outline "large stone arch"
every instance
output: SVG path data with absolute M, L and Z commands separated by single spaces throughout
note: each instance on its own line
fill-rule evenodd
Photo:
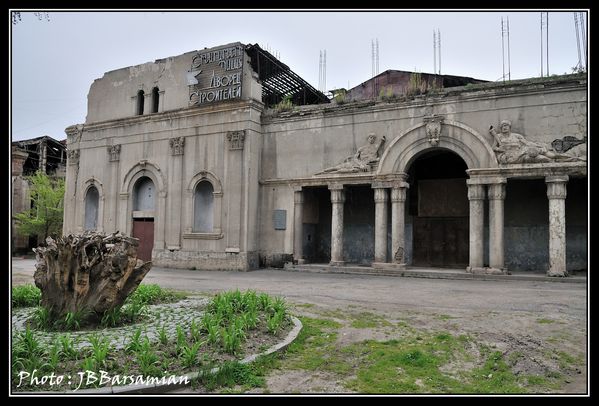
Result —
M 146 176 L 153 180 L 156 186 L 157 185 L 160 197 L 166 197 L 167 192 L 165 176 L 158 165 L 147 161 L 140 161 L 130 169 L 125 176 L 121 186 L 120 194 L 131 193 L 136 181 L 140 178 Z
M 376 175 L 382 175 L 406 172 L 412 162 L 425 151 L 437 148 L 453 151 L 465 161 L 469 169 L 498 167 L 496 157 L 489 143 L 474 129 L 462 123 L 450 120 L 444 120 L 442 125 L 438 145 L 432 145 L 429 141 L 426 131 L 427 123 L 423 122 L 409 128 L 393 139 L 386 148 L 381 158 Z

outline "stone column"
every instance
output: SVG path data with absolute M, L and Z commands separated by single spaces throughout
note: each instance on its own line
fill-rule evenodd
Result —
M 489 268 L 487 273 L 494 273 L 507 274 L 507 270 L 504 263 L 504 210 L 505 188 L 505 183 L 488 184 L 489 212 Z
M 547 176 L 545 180 L 547 185 L 547 194 L 549 201 L 549 268 L 547 274 L 549 276 L 567 276 L 566 261 L 566 235 L 565 212 L 566 184 L 569 178 L 566 174 L 562 176 Z
M 469 211 L 469 265 L 465 271 L 475 273 L 480 273 L 484 272 L 483 264 L 484 244 L 484 210 L 485 186 L 481 184 L 472 184 L 467 179 L 468 187 Z
M 373 267 L 387 262 L 387 229 L 388 207 L 388 193 L 386 188 L 379 184 L 373 184 L 375 205 L 375 236 L 374 259 Z
M 303 210 L 304 196 L 301 188 L 294 190 L 294 250 L 293 254 L 294 258 L 297 262 L 297 264 L 301 264 L 305 263 L 303 256 Z
M 181 217 L 182 208 L 183 174 L 183 163 L 185 144 L 185 137 L 177 137 L 169 139 L 169 144 L 171 152 L 170 164 L 172 165 L 169 174 L 169 182 L 168 189 L 170 190 L 168 202 L 168 214 L 166 232 L 166 249 L 173 251 L 177 251 L 181 249 L 181 230 L 182 226 Z
M 392 211 L 392 262 L 398 267 L 405 268 L 405 208 L 406 192 L 409 185 L 405 182 L 400 182 L 399 184 L 394 186 L 391 191 Z
M 345 196 L 343 186 L 343 185 L 337 184 L 328 186 L 331 194 L 332 210 L 332 222 L 331 245 L 331 258 L 330 265 L 335 266 L 344 265 L 343 256 L 343 221 Z

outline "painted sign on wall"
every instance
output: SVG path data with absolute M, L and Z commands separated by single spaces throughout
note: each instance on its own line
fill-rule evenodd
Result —
M 191 69 L 189 70 L 187 75 L 190 93 L 189 96 L 189 106 L 206 104 L 220 101 L 240 98 L 242 91 L 242 78 L 244 54 L 244 46 L 240 43 L 237 44 L 203 50 L 196 53 L 192 59 Z

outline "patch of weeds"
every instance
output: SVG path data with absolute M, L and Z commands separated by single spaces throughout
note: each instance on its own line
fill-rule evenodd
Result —
M 299 304 L 295 304 L 296 307 L 305 308 L 314 308 L 315 306 L 314 304 L 310 303 L 303 303 Z
M 225 361 L 219 368 L 218 372 L 214 374 L 209 372 L 213 365 L 208 365 L 202 368 L 202 373 L 197 381 L 204 386 L 209 391 L 214 391 L 215 389 L 224 387 L 231 388 L 240 385 L 248 388 L 265 386 L 265 381 L 263 377 L 256 375 L 255 370 L 249 365 L 240 363 L 236 361 Z
M 303 324 L 303 328 L 295 341 L 287 348 L 285 367 L 292 369 L 299 369 L 311 371 L 323 371 L 334 372 L 340 374 L 346 374 L 350 369 L 350 367 L 336 348 L 334 344 L 337 338 L 337 333 L 330 330 L 341 327 L 340 323 L 325 319 L 316 319 L 304 317 L 301 320 Z
M 520 393 L 525 390 L 519 385 L 516 377 L 503 359 L 500 351 L 490 353 L 483 366 L 469 371 L 461 370 L 456 377 L 442 372 L 441 367 L 449 363 L 467 359 L 464 345 L 467 340 L 466 336 L 456 337 L 446 332 L 430 334 L 421 333 L 418 337 L 411 337 L 383 342 L 369 341 L 353 344 L 346 350 L 360 355 L 361 359 L 355 378 L 345 383 L 346 387 L 362 393 Z
M 24 307 L 29 307 L 38 306 L 40 302 L 41 298 L 41 291 L 35 285 L 28 284 L 16 286 L 12 288 L 11 301 L 13 308 Z
M 579 356 L 574 356 L 563 351 L 556 351 L 554 358 L 557 359 L 559 367 L 564 370 L 577 368 L 579 364 L 583 363 L 585 361 Z
M 542 324 L 548 324 L 555 323 L 555 320 L 543 318 L 539 318 L 541 319 L 537 319 L 537 323 Z
M 156 284 L 140 284 L 136 290 L 128 297 L 126 303 L 136 303 L 146 305 L 151 305 L 163 303 L 169 303 L 176 302 L 187 297 L 186 293 L 162 288 Z
M 474 369 L 471 373 L 472 381 L 468 386 L 469 391 L 473 393 L 522 393 L 526 391 L 518 384 L 517 378 L 506 363 L 500 351 L 494 351 L 488 356 L 484 366 Z
M 388 321 L 379 315 L 366 312 L 351 315 L 352 321 L 350 326 L 354 328 L 374 328 L 383 326 L 386 327 L 393 325 Z

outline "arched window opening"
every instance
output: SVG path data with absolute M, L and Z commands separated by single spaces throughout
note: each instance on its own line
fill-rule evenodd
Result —
M 194 195 L 194 220 L 193 231 L 195 232 L 204 233 L 213 232 L 214 190 L 212 184 L 207 181 L 200 181 L 196 188 Z
M 141 177 L 137 182 L 134 189 L 134 203 L 133 201 L 135 211 L 149 211 L 154 210 L 155 206 L 154 202 L 156 193 L 154 183 L 150 178 L 146 177 Z
M 144 111 L 144 92 L 143 90 L 139 90 L 137 96 L 137 115 L 143 115 Z
M 88 190 L 86 194 L 85 201 L 85 215 L 84 230 L 97 230 L 99 199 L 99 192 L 95 186 L 91 186 Z
M 159 106 L 159 91 L 158 87 L 154 87 L 152 91 L 152 113 L 154 113 L 158 112 Z

